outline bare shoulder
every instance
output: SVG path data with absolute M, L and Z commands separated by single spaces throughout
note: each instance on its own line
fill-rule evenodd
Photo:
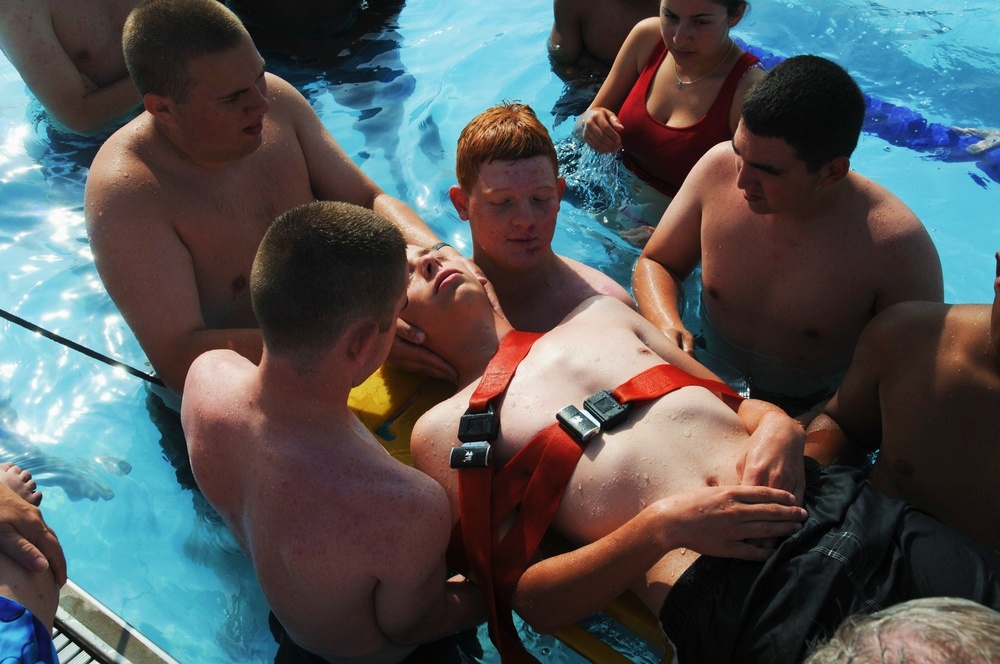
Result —
M 880 235 L 892 236 L 902 234 L 923 233 L 925 229 L 919 219 L 909 206 L 888 188 L 852 170 L 850 175 L 854 187 L 868 211 L 867 221 L 869 228 Z
M 225 402 L 229 395 L 235 391 L 255 369 L 255 365 L 237 352 L 225 349 L 219 349 L 206 352 L 198 356 L 192 363 L 187 373 L 184 388 L 184 397 L 182 401 L 182 420 L 187 412 L 193 415 L 197 412 L 202 414 L 207 404 Z
M 104 142 L 95 157 L 88 174 L 85 192 L 85 203 L 107 205 L 114 201 L 126 199 L 134 195 L 153 194 L 156 182 L 156 145 L 158 141 L 151 117 L 147 113 L 143 113 L 115 132 Z
M 632 298 L 623 286 L 601 271 L 570 258 L 560 255 L 559 257 L 566 269 L 580 280 L 578 291 L 582 297 L 590 297 L 594 295 L 608 295 L 632 307 L 636 306 Z
M 939 338 L 941 329 L 952 306 L 934 302 L 908 301 L 895 304 L 878 313 L 866 326 L 858 342 L 858 353 L 863 354 L 870 364 L 894 362 L 896 358 L 912 357 L 919 346 L 927 341 Z
M 653 50 L 662 37 L 660 30 L 658 16 L 640 20 L 632 29 L 621 46 L 621 50 L 624 57 L 635 64 L 637 71 L 641 71 Z

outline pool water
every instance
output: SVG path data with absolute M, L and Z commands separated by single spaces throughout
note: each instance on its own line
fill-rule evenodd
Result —
M 266 607 L 247 560 L 192 486 L 183 466 L 182 439 L 149 401 L 144 381 L 0 320 L 0 439 L 4 456 L 32 469 L 46 495 L 42 508 L 65 547 L 73 579 L 182 662 L 266 662 L 275 649 L 266 627 Z M 558 141 L 569 137 L 573 123 L 561 112 L 565 86 L 547 67 L 545 44 L 551 21 L 551 1 L 461 2 L 411 0 L 381 39 L 373 35 L 339 57 L 339 65 L 264 53 L 276 70 L 302 89 L 343 148 L 387 191 L 409 203 L 441 237 L 469 253 L 469 230 L 452 209 L 446 191 L 454 181 L 454 145 L 465 122 L 488 106 L 508 98 L 531 104 Z M 1000 53 L 992 33 L 1000 8 L 985 0 L 941 4 L 927 0 L 856 2 L 851 0 L 757 2 L 734 34 L 745 41 L 780 56 L 814 52 L 845 65 L 869 94 L 920 113 L 929 121 L 946 125 L 1000 127 L 994 91 L 1000 88 Z M 60 138 L 51 133 L 12 67 L 0 55 L 0 308 L 137 368 L 150 370 L 142 352 L 101 285 L 88 247 L 82 215 L 83 187 L 96 142 Z M 852 161 L 854 168 L 889 187 L 923 219 L 942 257 L 948 302 L 986 302 L 992 300 L 993 254 L 1000 246 L 997 185 L 974 161 L 958 161 L 893 145 L 865 134 Z M 557 251 L 599 268 L 628 286 L 637 251 L 570 201 L 564 204 L 555 240 Z M 533 638 L 530 646 L 546 661 L 581 661 L 552 639 Z M 499 661 L 484 637 L 485 661 Z M 635 661 L 656 661 L 648 654 L 635 652 Z

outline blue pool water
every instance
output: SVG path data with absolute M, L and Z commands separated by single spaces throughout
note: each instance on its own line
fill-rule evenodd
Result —
M 3 455 L 33 469 L 46 494 L 43 509 L 65 546 L 73 579 L 183 662 L 265 662 L 275 649 L 266 630 L 266 609 L 248 562 L 176 466 L 178 436 L 157 428 L 143 381 L 8 323 L 0 322 L 0 445 Z M 349 76 L 320 66 L 298 67 L 271 55 L 277 71 L 299 85 L 342 146 L 384 189 L 408 202 L 445 240 L 468 250 L 468 227 L 458 220 L 446 195 L 454 179 L 453 154 L 459 131 L 473 115 L 504 98 L 530 102 L 558 140 L 569 136 L 572 122 L 554 113 L 565 87 L 546 65 L 545 44 L 551 21 L 550 0 L 510 0 L 503 2 L 413 0 L 400 11 L 397 30 L 353 50 Z M 949 125 L 1000 127 L 994 90 L 1000 89 L 1000 53 L 993 34 L 1000 10 L 992 0 L 941 3 L 924 0 L 861 2 L 851 0 L 758 2 L 735 33 L 745 41 L 781 56 L 809 52 L 833 58 L 850 70 L 868 94 L 918 112 L 931 122 Z M 102 287 L 89 252 L 82 215 L 83 187 L 94 144 L 52 138 L 11 65 L 0 58 L 0 307 L 141 369 L 149 370 L 143 354 Z M 992 300 L 993 252 L 1000 248 L 997 185 L 974 161 L 955 161 L 893 145 L 866 134 L 852 160 L 856 169 L 893 189 L 924 220 L 942 256 L 948 302 L 984 302 Z M 565 203 L 555 241 L 558 251 L 603 269 L 627 286 L 636 252 L 582 210 Z M 581 661 L 554 641 L 542 639 L 532 644 L 549 661 Z M 498 661 L 489 647 L 483 661 Z

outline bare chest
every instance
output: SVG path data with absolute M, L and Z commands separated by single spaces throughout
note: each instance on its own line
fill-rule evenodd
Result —
M 127 75 L 121 46 L 122 30 L 128 14 L 140 0 L 54 0 L 51 4 L 53 29 L 61 45 L 79 71 L 99 87 L 112 83 Z

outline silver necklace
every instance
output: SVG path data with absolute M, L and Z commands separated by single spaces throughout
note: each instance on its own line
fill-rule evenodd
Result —
M 692 81 L 682 81 L 677 73 L 676 64 L 676 60 L 673 61 L 673 71 L 677 81 L 676 86 L 678 90 L 682 89 L 684 85 L 692 85 L 715 73 L 723 63 L 727 61 L 735 45 L 735 41 L 731 39 L 731 45 L 723 59 L 710 71 L 704 75 Z

